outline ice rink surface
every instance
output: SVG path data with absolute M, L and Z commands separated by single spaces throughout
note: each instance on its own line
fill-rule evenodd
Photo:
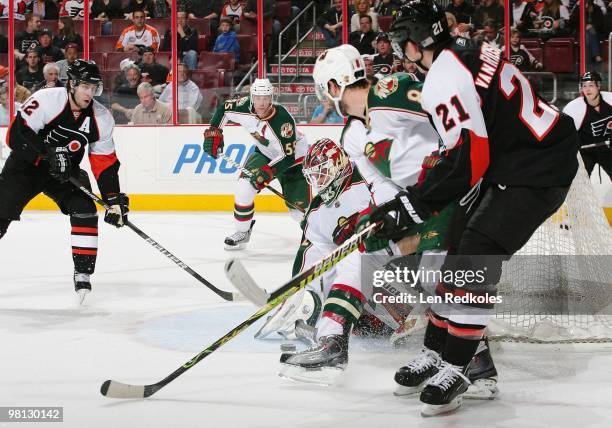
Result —
M 148 399 L 124 401 L 104 398 L 98 390 L 106 378 L 141 385 L 159 381 L 256 310 L 251 304 L 223 301 L 128 229 L 118 231 L 100 221 L 100 246 L 97 271 L 92 281 L 94 290 L 87 298 L 85 307 L 78 307 L 73 289 L 69 219 L 57 213 L 27 213 L 20 222 L 13 223 L 0 245 L 0 406 L 63 406 L 65 427 L 322 427 L 612 427 L 612 344 L 564 345 L 494 344 L 494 355 L 500 375 L 500 397 L 493 401 L 465 401 L 460 411 L 449 416 L 424 419 L 419 414 L 419 399 L 393 397 L 393 373 L 418 350 L 418 339 L 412 349 L 392 350 L 385 341 L 352 338 L 350 366 L 338 384 L 328 388 L 289 382 L 276 376 L 280 340 L 254 341 L 254 326 Z M 219 288 L 232 290 L 223 273 L 223 263 L 230 257 L 240 257 L 259 284 L 273 290 L 290 278 L 292 261 L 300 239 L 299 227 L 286 215 L 259 215 L 248 251 L 230 253 L 223 250 L 223 238 L 233 231 L 231 214 L 192 214 L 134 213 L 129 219 Z M 0 423 L 0 426 L 28 426 L 24 424 Z

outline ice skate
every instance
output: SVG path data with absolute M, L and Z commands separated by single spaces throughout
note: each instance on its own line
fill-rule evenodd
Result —
M 396 372 L 394 380 L 398 385 L 393 395 L 400 396 L 409 395 L 420 392 L 429 379 L 438 373 L 439 367 L 442 361 L 440 355 L 436 352 L 423 346 L 419 355 L 411 361 L 405 366 L 402 367 Z
M 467 390 L 470 382 L 465 373 L 466 369 L 460 366 L 456 366 L 443 361 L 437 374 L 428 381 L 420 395 L 420 400 L 424 404 L 421 410 L 421 416 L 433 416 L 454 411 L 461 406 L 463 395 Z
M 348 334 L 341 335 L 332 335 L 319 338 L 318 345 L 299 352 L 287 352 L 282 354 L 280 359 L 281 365 L 279 376 L 296 381 L 316 384 L 328 386 L 332 384 L 344 370 L 348 362 Z
M 480 342 L 476 352 L 468 367 L 467 375 L 472 384 L 468 388 L 463 397 L 467 399 L 494 399 L 499 393 L 497 386 L 497 372 L 491 355 L 487 337 L 485 337 Z
M 74 275 L 74 282 L 75 290 L 78 296 L 79 305 L 82 305 L 86 296 L 91 290 L 90 275 L 88 274 L 79 273 L 75 272 Z
M 230 251 L 235 250 L 240 250 L 244 249 L 250 240 L 252 229 L 255 223 L 255 220 L 252 220 L 248 231 L 244 232 L 238 231 L 231 235 L 226 238 L 224 242 L 225 244 L 225 249 Z

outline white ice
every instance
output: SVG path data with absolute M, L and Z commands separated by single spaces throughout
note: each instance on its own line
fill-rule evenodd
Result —
M 500 375 L 500 397 L 493 401 L 468 402 L 454 415 L 425 419 L 420 416 L 418 399 L 393 396 L 393 374 L 417 349 L 393 351 L 383 342 L 352 338 L 350 366 L 339 384 L 328 388 L 289 382 L 277 377 L 279 340 L 255 341 L 252 336 L 258 327 L 254 326 L 146 400 L 123 401 L 103 397 L 98 390 L 105 379 L 140 384 L 156 383 L 256 310 L 247 303 L 224 302 L 127 228 L 119 231 L 101 222 L 98 266 L 86 307 L 78 307 L 72 283 L 68 219 L 57 213 L 26 213 L 21 222 L 13 223 L 0 245 L 0 406 L 64 406 L 64 427 L 407 427 L 468 426 L 515 427 L 612 427 L 612 345 L 541 345 L 509 344 L 495 345 L 494 354 Z M 288 279 L 300 235 L 298 227 L 287 215 L 258 215 L 250 247 L 247 251 L 230 253 L 223 251 L 223 238 L 232 231 L 231 214 L 200 214 L 133 213 L 131 220 L 219 288 L 232 290 L 222 271 L 228 257 L 240 257 L 259 283 L 270 291 Z

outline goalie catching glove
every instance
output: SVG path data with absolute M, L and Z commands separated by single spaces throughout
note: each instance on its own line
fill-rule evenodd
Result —
M 114 226 L 119 227 L 124 226 L 127 221 L 127 214 L 129 210 L 129 200 L 128 196 L 123 193 L 119 193 L 108 197 L 106 201 L 109 206 L 105 214 L 104 221 Z
M 223 151 L 224 146 L 223 133 L 222 129 L 212 126 L 204 131 L 204 137 L 203 150 L 212 157 L 216 159 L 218 157 L 219 153 Z

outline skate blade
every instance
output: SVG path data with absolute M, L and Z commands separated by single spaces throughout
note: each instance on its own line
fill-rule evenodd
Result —
M 440 415 L 450 413 L 454 411 L 461 406 L 462 402 L 462 397 L 458 396 L 449 403 L 441 405 L 423 404 L 421 411 L 421 415 L 424 417 L 428 417 Z
M 242 250 L 246 248 L 246 243 L 241 243 L 237 245 L 233 245 L 225 244 L 225 245 L 224 249 L 227 251 L 237 251 Z
M 423 390 L 424 386 L 427 381 L 425 381 L 419 385 L 415 387 L 409 387 L 401 385 L 397 385 L 396 389 L 393 393 L 393 395 L 398 396 L 404 396 L 413 395 L 417 393 L 419 393 Z
M 87 295 L 90 291 L 89 289 L 80 289 L 75 293 L 77 293 L 77 297 L 79 305 L 83 305 L 84 300 Z
M 467 399 L 486 400 L 492 400 L 496 398 L 499 394 L 499 390 L 497 387 L 497 382 L 491 379 L 478 379 L 471 384 L 468 389 L 462 396 Z
M 343 372 L 343 368 L 326 367 L 315 369 L 306 369 L 302 367 L 289 364 L 281 364 L 281 368 L 278 373 L 279 377 L 298 382 L 313 384 L 323 386 L 330 386 L 336 382 Z

